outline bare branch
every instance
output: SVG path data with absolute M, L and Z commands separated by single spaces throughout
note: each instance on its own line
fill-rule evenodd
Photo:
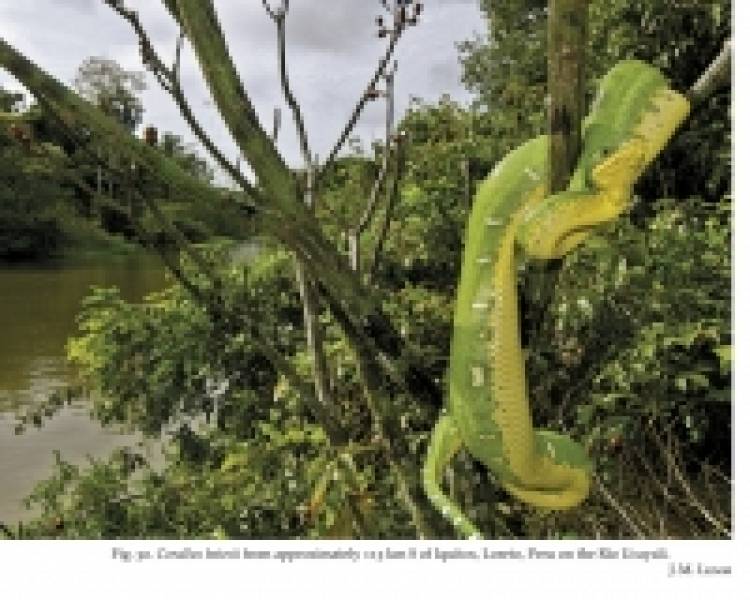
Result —
M 320 309 L 317 294 L 302 262 L 297 259 L 297 275 L 300 297 L 303 308 L 303 317 L 307 344 L 312 362 L 312 371 L 315 395 L 317 402 L 329 412 L 334 412 L 335 408 L 331 391 L 320 323 Z
M 394 62 L 393 69 L 385 76 L 386 82 L 386 89 L 384 95 L 386 99 L 386 110 L 385 141 L 382 158 L 381 166 L 374 184 L 370 192 L 368 202 L 358 224 L 355 226 L 355 233 L 360 236 L 369 225 L 375 210 L 380 193 L 388 173 L 392 137 L 393 133 L 394 105 L 394 95 L 393 82 L 398 62 Z
M 172 77 L 177 85 L 179 86 L 179 77 L 181 54 L 182 48 L 184 44 L 185 35 L 181 29 L 175 47 L 175 57 L 171 71 Z
M 270 18 L 274 20 L 279 19 L 284 19 L 288 13 L 289 9 L 289 0 L 283 0 L 281 6 L 274 11 L 270 6 L 268 0 L 262 0 L 263 6 L 267 14 Z
M 357 123 L 367 102 L 370 100 L 369 91 L 374 89 L 382 77 L 393 55 L 396 46 L 403 32 L 403 28 L 399 27 L 394 30 L 390 37 L 389 43 L 385 53 L 379 62 L 378 67 L 358 101 L 350 117 L 338 139 L 325 161 L 320 171 L 321 180 L 331 167 L 336 157 L 353 130 Z
M 276 12 L 272 10 L 267 0 L 262 0 L 262 4 L 269 18 L 274 19 L 276 18 Z
M 155 76 L 159 84 L 175 101 L 183 117 L 193 132 L 209 153 L 225 172 L 229 174 L 241 187 L 246 192 L 252 194 L 254 187 L 244 176 L 236 165 L 232 164 L 218 148 L 198 122 L 186 98 L 179 79 L 179 68 L 182 46 L 184 42 L 184 32 L 181 31 L 176 45 L 175 60 L 170 70 L 158 56 L 146 32 L 139 19 L 136 11 L 128 9 L 120 0 L 102 0 L 129 23 L 138 37 L 143 63 Z
M 386 91 L 369 90 L 369 96 L 384 96 L 386 101 L 385 143 L 382 153 L 381 165 L 370 191 L 369 197 L 362 214 L 359 220 L 349 232 L 348 237 L 351 270 L 357 271 L 360 269 L 360 246 L 361 236 L 370 223 L 381 195 L 381 190 L 388 174 L 393 123 L 393 113 L 394 97 L 393 84 L 395 72 L 397 68 L 397 61 L 390 72 L 385 75 L 386 85 Z
M 398 199 L 400 183 L 404 168 L 405 156 L 405 136 L 399 136 L 396 142 L 396 163 L 390 189 L 385 204 L 385 210 L 383 218 L 383 222 L 374 248 L 372 261 L 369 274 L 370 279 L 373 277 L 378 268 L 384 244 L 391 222 L 393 210 Z
M 275 107 L 273 113 L 273 131 L 272 138 L 275 143 L 277 143 L 280 129 L 281 125 L 281 110 L 279 107 Z
M 308 137 L 300 107 L 291 89 L 288 72 L 286 57 L 286 18 L 289 8 L 287 0 L 278 11 L 272 11 L 268 5 L 267 1 L 263 0 L 266 11 L 275 23 L 277 31 L 277 42 L 280 82 L 285 99 L 292 112 L 305 165 L 308 169 L 312 167 L 312 158 L 309 146 Z
M 703 102 L 709 97 L 719 88 L 731 82 L 732 70 L 732 50 L 733 42 L 730 37 L 725 42 L 721 51 L 686 94 L 693 105 Z
M 387 67 L 391 60 L 397 44 L 406 28 L 417 24 L 424 7 L 422 2 L 398 2 L 395 6 L 385 0 L 381 0 L 381 5 L 391 15 L 392 25 L 390 29 L 385 27 L 384 19 L 381 15 L 376 21 L 379 28 L 379 37 L 383 38 L 387 36 L 389 41 L 386 51 L 381 59 L 375 72 L 357 103 L 351 116 L 334 146 L 328 156 L 320 172 L 321 180 L 329 169 L 360 118 L 365 105 L 372 97 L 378 83 L 385 73 Z

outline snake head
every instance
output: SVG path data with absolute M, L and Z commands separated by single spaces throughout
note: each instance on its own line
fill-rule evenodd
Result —
M 584 189 L 591 190 L 623 185 L 623 180 L 637 178 L 637 170 L 643 161 L 635 156 L 634 148 L 630 147 L 631 139 L 623 139 L 611 127 L 597 123 L 588 126 L 583 137 L 582 152 L 579 164 L 579 176 L 583 176 L 585 182 Z
M 627 60 L 619 63 L 609 71 L 602 81 L 597 98 L 585 126 L 580 166 L 585 176 L 585 189 L 597 189 L 620 199 L 629 197 L 632 186 L 645 169 L 663 149 L 689 112 L 689 103 L 683 95 L 671 89 L 666 78 L 656 67 L 637 60 Z
M 608 201 L 620 205 L 628 202 L 634 184 L 644 169 L 645 163 L 645 149 L 642 140 L 636 137 L 620 145 L 615 151 L 608 155 L 592 169 L 591 178 L 595 189 L 601 191 Z

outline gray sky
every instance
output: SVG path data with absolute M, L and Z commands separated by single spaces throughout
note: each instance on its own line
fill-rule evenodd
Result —
M 379 0 L 292 0 L 288 23 L 288 61 L 291 81 L 306 120 L 313 152 L 324 158 L 335 141 L 384 50 L 385 40 L 377 39 L 375 19 L 382 11 Z M 125 22 L 99 0 L 0 0 L 0 36 L 64 83 L 71 84 L 79 65 L 89 56 L 107 56 L 129 70 L 142 69 L 134 36 Z M 402 115 L 411 95 L 433 102 L 446 93 L 465 103 L 471 98 L 460 83 L 460 70 L 455 43 L 485 32 L 477 0 L 426 0 L 421 24 L 407 30 L 397 49 L 396 104 L 397 118 Z M 261 7 L 261 0 L 214 0 L 231 51 L 260 119 L 270 131 L 274 106 L 285 106 L 279 90 L 274 26 Z M 211 100 L 190 50 L 183 54 L 182 82 L 202 123 L 230 157 L 238 155 Z M 158 0 L 126 0 L 128 6 L 137 10 L 164 62 L 170 63 L 178 30 Z M 148 88 L 142 95 L 146 111 L 144 122 L 183 135 L 188 142 L 193 140 L 174 105 L 149 74 Z M 381 101 L 368 104 L 356 133 L 369 148 L 369 142 L 382 136 L 385 104 Z M 299 164 L 300 156 L 290 113 L 284 111 L 279 145 L 288 163 Z M 0 69 L 0 85 L 14 90 L 20 85 Z M 272 7 L 280 0 L 270 0 Z

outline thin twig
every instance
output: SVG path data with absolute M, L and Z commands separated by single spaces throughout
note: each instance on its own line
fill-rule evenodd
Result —
M 393 86 L 395 74 L 397 67 L 397 62 L 394 62 L 393 68 L 386 76 L 386 88 L 385 92 L 386 104 L 385 141 L 383 149 L 381 165 L 374 184 L 371 189 L 367 205 L 355 229 L 356 234 L 361 235 L 369 225 L 375 210 L 376 204 L 389 170 L 391 151 L 391 145 L 393 134 L 394 92 Z
M 593 478 L 598 490 L 601 494 L 616 511 L 634 534 L 637 539 L 644 539 L 646 537 L 643 532 L 633 521 L 627 512 L 609 491 L 598 476 L 594 473 Z
M 199 123 L 185 96 L 179 77 L 180 52 L 184 36 L 182 30 L 176 46 L 175 60 L 171 69 L 159 58 L 140 20 L 136 11 L 129 9 L 119 0 L 102 0 L 129 23 L 139 39 L 139 44 L 143 63 L 154 75 L 161 88 L 174 99 L 183 117 L 194 134 L 222 169 L 236 181 L 246 193 L 252 197 L 255 193 L 255 187 L 242 173 L 219 149 Z
M 262 0 L 266 11 L 275 23 L 277 32 L 277 40 L 278 58 L 281 87 L 287 104 L 292 112 L 305 165 L 309 169 L 312 165 L 312 158 L 309 146 L 309 141 L 300 107 L 291 89 L 286 58 L 286 18 L 289 9 L 287 0 L 282 7 L 276 11 L 271 10 L 266 0 Z
M 185 36 L 184 31 L 180 30 L 175 46 L 175 56 L 172 67 L 171 71 L 172 77 L 177 84 L 179 84 L 179 78 L 181 58 L 181 54 L 184 43 Z
M 370 190 L 369 197 L 362 213 L 358 221 L 348 233 L 350 261 L 352 271 L 359 271 L 361 267 L 360 262 L 360 246 L 361 236 L 370 224 L 374 215 L 384 185 L 390 169 L 391 160 L 391 143 L 393 134 L 394 108 L 394 78 L 398 63 L 394 61 L 394 65 L 390 72 L 386 74 L 386 88 L 384 92 L 371 92 L 386 96 L 385 141 L 382 153 L 380 169 Z
M 283 0 L 282 5 L 278 9 L 274 11 L 270 6 L 268 0 L 262 0 L 263 6 L 268 16 L 272 19 L 281 18 L 285 18 L 289 10 L 289 0 Z
M 705 489 L 714 508 L 714 513 L 722 522 L 731 524 L 731 518 L 724 513 L 721 506 L 722 502 L 711 480 L 710 471 L 711 465 L 705 462 L 701 463 L 701 471 L 703 475 Z
M 379 81 L 383 76 L 392 57 L 396 46 L 404 30 L 404 25 L 398 25 L 393 30 L 390 36 L 389 43 L 385 53 L 379 62 L 378 67 L 358 101 L 350 117 L 338 139 L 325 161 L 320 171 L 319 180 L 321 180 L 332 166 L 336 157 L 356 125 L 369 98 L 368 92 L 376 87 Z
M 694 508 L 712 525 L 725 536 L 731 537 L 731 533 L 703 504 L 695 495 L 690 485 L 684 477 L 675 457 L 668 447 L 661 441 L 655 431 L 651 428 L 650 430 L 652 439 L 663 455 L 667 464 L 678 483 Z
M 400 136 L 396 143 L 396 158 L 394 172 L 387 198 L 385 204 L 385 208 L 382 225 L 373 251 L 373 255 L 369 275 L 370 278 L 374 277 L 375 273 L 378 269 L 384 245 L 390 225 L 394 208 L 399 197 L 400 182 L 404 168 L 405 156 L 405 148 L 406 142 L 404 136 Z

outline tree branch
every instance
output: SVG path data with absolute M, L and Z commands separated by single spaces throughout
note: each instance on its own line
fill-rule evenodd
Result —
M 381 196 L 381 191 L 387 177 L 390 166 L 391 144 L 393 132 L 394 110 L 394 77 L 398 62 L 394 62 L 393 69 L 385 75 L 386 87 L 385 92 L 376 92 L 372 89 L 371 93 L 376 93 L 385 97 L 386 101 L 385 136 L 385 140 L 380 168 L 377 174 L 376 179 L 371 188 L 368 200 L 360 218 L 353 228 L 349 233 L 349 248 L 351 268 L 355 271 L 360 271 L 360 243 L 361 237 L 373 218 L 378 201 Z
M 304 163 L 307 169 L 311 168 L 313 163 L 309 145 L 308 137 L 300 107 L 291 89 L 289 80 L 286 56 L 286 19 L 289 9 L 288 0 L 284 1 L 283 7 L 276 11 L 272 11 L 266 0 L 262 0 L 268 16 L 275 22 L 277 33 L 277 44 L 280 81 L 285 100 L 292 113 L 297 132 Z
M 263 210 L 269 212 L 264 223 L 304 264 L 310 277 L 323 284 L 328 302 L 340 305 L 341 314 L 347 315 L 358 330 L 363 333 L 367 316 L 377 311 L 368 294 L 364 293 L 336 248 L 326 238 L 313 216 L 311 208 L 299 201 L 299 191 L 294 177 L 278 154 L 276 147 L 260 126 L 252 105 L 246 94 L 227 49 L 212 3 L 207 0 L 176 0 L 180 18 L 191 41 L 210 91 L 232 135 L 258 177 L 264 196 Z
M 311 357 L 314 386 L 318 402 L 330 411 L 334 409 L 320 323 L 320 309 L 316 291 L 301 260 L 295 257 L 298 284 L 300 297 L 303 308 L 303 317 L 308 348 Z M 306 187 L 304 201 L 307 207 L 313 210 L 314 167 L 304 123 L 299 105 L 291 90 L 286 61 L 286 19 L 289 9 L 288 0 L 284 1 L 281 8 L 274 12 L 270 7 L 267 0 L 263 0 L 263 7 L 276 26 L 279 73 L 282 90 L 285 99 L 292 112 L 306 169 Z
M 295 212 L 297 197 L 296 182 L 273 142 L 263 129 L 230 55 L 213 4 L 212 0 L 176 0 L 180 20 L 191 43 L 210 93 L 229 131 L 263 187 L 288 217 Z
M 378 268 L 388 230 L 390 226 L 393 210 L 399 196 L 399 192 L 400 182 L 404 168 L 405 150 L 405 140 L 404 136 L 400 136 L 396 142 L 396 164 L 390 188 L 385 203 L 385 208 L 382 225 L 373 252 L 373 256 L 369 275 L 371 279 L 374 276 Z
M 407 25 L 404 21 L 398 20 L 394 22 L 394 26 L 389 35 L 389 42 L 385 53 L 380 60 L 377 68 L 355 106 L 353 111 L 343 130 L 326 159 L 320 171 L 320 178 L 321 180 L 332 166 L 336 157 L 359 120 L 366 103 L 371 99 L 370 92 L 375 89 L 378 83 L 385 73 L 387 67 L 391 60 L 397 44 L 401 37 Z
M 144 66 L 152 72 L 160 86 L 166 92 L 173 98 L 186 122 L 204 147 L 224 171 L 232 177 L 246 193 L 254 194 L 254 186 L 248 181 L 237 167 L 229 161 L 213 142 L 198 122 L 186 98 L 179 79 L 179 71 L 182 43 L 185 35 L 181 32 L 175 50 L 175 62 L 170 70 L 158 56 L 146 32 L 139 19 L 136 11 L 126 8 L 121 0 L 102 0 L 129 23 L 138 37 L 141 56 Z
M 720 88 L 731 83 L 732 71 L 732 56 L 733 42 L 730 37 L 725 42 L 719 54 L 690 89 L 686 93 L 691 105 L 696 105 L 703 102 L 712 95 Z
M 393 133 L 394 107 L 394 93 L 393 84 L 397 63 L 394 63 L 393 69 L 385 76 L 386 82 L 386 89 L 384 94 L 386 101 L 385 140 L 381 165 L 376 180 L 371 189 L 369 199 L 364 211 L 355 229 L 356 233 L 361 235 L 369 225 L 373 215 L 381 189 L 385 181 L 389 168 L 389 164 L 391 145 Z

